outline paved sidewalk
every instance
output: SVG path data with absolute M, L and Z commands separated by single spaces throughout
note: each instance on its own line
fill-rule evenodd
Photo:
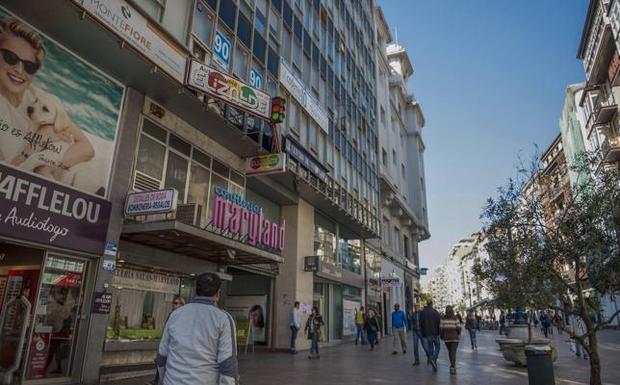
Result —
M 495 343 L 496 333 L 487 331 L 479 333 L 479 351 L 471 352 L 466 334 L 462 336 L 460 347 L 457 357 L 457 375 L 453 376 L 449 375 L 449 364 L 446 347 L 442 344 L 439 360 L 439 369 L 436 374 L 422 359 L 422 366 L 412 367 L 413 355 L 412 351 L 396 356 L 391 355 L 391 337 L 382 340 L 377 351 L 369 352 L 367 346 L 347 344 L 321 350 L 321 360 L 308 360 L 307 355 L 302 352 L 295 356 L 284 353 L 259 353 L 240 357 L 241 379 L 242 385 L 272 385 L 277 384 L 300 385 L 333 384 L 337 385 L 386 384 L 420 384 L 437 385 L 448 384 L 471 385 L 522 385 L 528 383 L 527 369 L 516 367 L 504 360 Z M 559 350 L 559 358 L 555 365 L 556 385 L 587 385 L 589 381 L 589 370 L 588 361 L 576 357 L 570 351 L 565 336 L 554 336 L 554 344 Z M 620 385 L 620 331 L 604 331 L 600 350 L 603 357 L 603 373 L 605 384 Z
M 523 385 L 528 383 L 526 368 L 519 368 L 504 360 L 495 343 L 496 332 L 484 331 L 478 334 L 479 351 L 471 352 L 466 332 L 462 337 L 457 359 L 457 375 L 450 375 L 447 352 L 442 342 L 438 372 L 434 374 L 430 366 L 425 365 L 426 360 L 422 358 L 422 366 L 412 367 L 413 353 L 410 349 L 406 355 L 391 356 L 391 337 L 384 338 L 376 350 L 372 352 L 368 351 L 368 346 L 354 345 L 350 343 L 322 349 L 320 360 L 307 360 L 307 352 L 301 352 L 295 356 L 285 353 L 258 352 L 240 356 L 241 385 L 356 385 L 409 384 L 442 385 L 446 384 L 471 385 Z M 589 368 L 588 361 L 577 357 L 569 350 L 566 335 L 561 336 L 555 335 L 553 341 L 559 352 L 559 357 L 554 366 L 557 385 L 587 385 L 589 381 Z M 602 357 L 604 385 L 620 385 L 620 331 L 609 330 L 600 333 L 600 353 Z M 143 385 L 146 381 L 136 379 L 115 383 L 113 385 Z M 410 333 L 407 342 L 411 344 Z

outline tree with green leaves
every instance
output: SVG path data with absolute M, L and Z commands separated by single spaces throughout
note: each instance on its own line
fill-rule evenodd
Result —
M 569 166 L 587 177 L 570 186 L 570 193 L 561 206 L 550 218 L 547 206 L 546 190 L 541 187 L 538 158 L 527 168 L 520 168 L 515 178 L 510 179 L 506 185 L 498 189 L 497 196 L 488 200 L 481 216 L 483 220 L 488 241 L 486 247 L 489 258 L 475 265 L 474 273 L 487 287 L 494 296 L 499 306 L 507 307 L 524 306 L 530 309 L 553 309 L 585 324 L 585 331 L 581 332 L 564 324 L 557 325 L 569 334 L 590 355 L 590 385 L 602 385 L 597 333 L 617 317 L 618 312 L 603 322 L 597 322 L 596 317 L 602 309 L 596 293 L 614 293 L 620 290 L 620 186 L 617 171 L 601 169 L 592 174 L 592 162 L 584 156 Z

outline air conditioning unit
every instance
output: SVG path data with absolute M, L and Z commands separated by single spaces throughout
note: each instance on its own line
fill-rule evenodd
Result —
M 176 219 L 178 221 L 190 225 L 200 227 L 201 223 L 200 223 L 202 216 L 203 206 L 199 204 L 195 203 L 191 203 L 187 204 L 177 204 Z

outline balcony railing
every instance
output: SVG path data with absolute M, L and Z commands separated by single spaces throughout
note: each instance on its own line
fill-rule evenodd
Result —
M 588 119 L 588 126 L 591 127 L 598 125 L 606 124 L 611 121 L 618 109 L 618 107 L 612 93 L 606 91 L 604 87 L 599 87 L 590 91 L 597 94 L 592 103 L 591 113 Z
M 602 163 L 610 163 L 617 162 L 620 158 L 620 140 L 617 136 L 611 139 L 607 138 L 602 142 L 601 147 Z

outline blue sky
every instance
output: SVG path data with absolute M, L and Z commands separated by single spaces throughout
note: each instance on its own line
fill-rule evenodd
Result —
M 544 150 L 559 133 L 558 126 L 566 85 L 584 81 L 583 67 L 576 54 L 588 4 L 588 0 L 414 0 L 378 0 L 395 38 L 397 29 L 398 43 L 407 49 L 415 71 L 409 83 L 410 90 L 421 103 L 426 120 L 424 131 L 427 193 L 431 238 L 420 245 L 421 266 L 429 268 L 429 274 L 445 260 L 452 244 L 481 227 L 479 216 L 484 202 L 514 171 L 518 153 L 531 154 L 536 143 Z

